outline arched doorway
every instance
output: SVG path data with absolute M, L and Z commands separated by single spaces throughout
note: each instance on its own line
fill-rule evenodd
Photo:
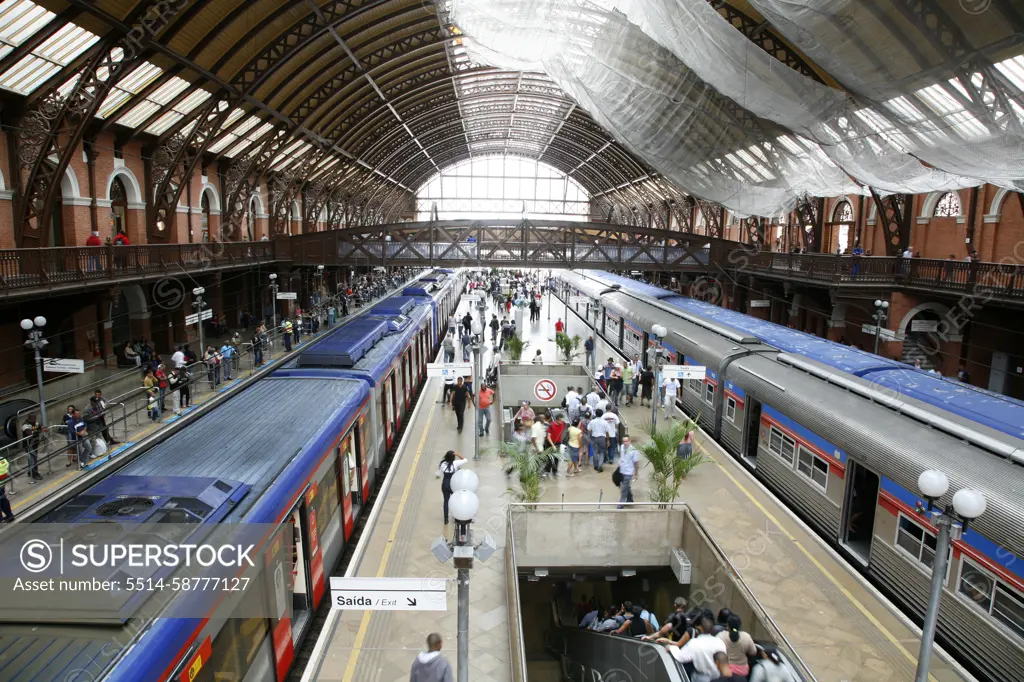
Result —
M 121 233 L 127 233 L 127 221 L 128 199 L 127 189 L 120 177 L 115 177 L 111 183 L 110 189 L 111 211 L 110 215 L 111 227 L 110 237 L 112 238 Z
M 850 239 L 850 229 L 854 222 L 854 216 L 852 207 L 849 201 L 843 200 L 838 203 L 833 211 L 832 218 L 826 227 L 825 244 L 829 245 L 830 250 L 833 244 L 840 255 L 849 251 Z

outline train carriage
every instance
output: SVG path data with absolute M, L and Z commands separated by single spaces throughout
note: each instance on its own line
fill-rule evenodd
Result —
M 1024 407 L 1017 401 L 967 387 L 860 351 L 618 276 L 558 273 L 560 296 L 590 298 L 570 304 L 625 358 L 650 345 L 652 325 L 659 324 L 670 330 L 665 341 L 672 353 L 665 361 L 707 366 L 705 379 L 684 382 L 678 400 L 689 415 L 700 415 L 700 425 L 808 522 L 911 613 L 922 615 L 927 599 L 937 531 L 922 512 L 922 501 L 916 491 L 918 474 L 932 467 L 946 472 L 954 490 L 967 486 L 983 491 L 989 507 L 952 546 L 940 613 L 939 634 L 967 665 L 989 679 L 1015 679 L 1024 667 L 1024 512 L 1024 439 Z

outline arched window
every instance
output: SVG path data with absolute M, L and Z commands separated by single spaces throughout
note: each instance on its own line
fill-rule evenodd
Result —
M 848 223 L 854 221 L 852 207 L 848 201 L 841 201 L 834 209 L 832 220 L 833 223 Z
M 120 177 L 115 177 L 110 187 L 111 207 L 111 237 L 115 236 L 119 233 L 126 233 L 127 226 L 126 223 L 128 201 L 127 200 L 127 192 L 124 184 Z
M 934 212 L 934 217 L 958 217 L 961 213 L 961 205 L 959 197 L 956 192 L 948 192 L 939 199 Z
M 201 241 L 205 243 L 209 242 L 209 232 L 210 204 L 208 192 L 204 191 L 201 196 Z

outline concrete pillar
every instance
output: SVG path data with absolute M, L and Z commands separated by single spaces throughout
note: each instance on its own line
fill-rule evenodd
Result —
M 100 329 L 99 341 L 100 355 L 107 367 L 117 367 L 117 361 L 116 350 L 113 346 L 113 323 L 112 316 L 115 312 L 112 307 L 119 300 L 119 292 L 115 290 L 99 293 L 96 301 L 97 313 Z
M 152 339 L 151 314 L 148 312 L 132 313 L 129 314 L 129 321 L 131 333 L 131 339 L 136 340 L 141 338 Z

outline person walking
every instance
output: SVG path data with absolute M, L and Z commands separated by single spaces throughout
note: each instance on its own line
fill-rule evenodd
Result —
M 462 347 L 463 362 L 470 362 L 472 346 L 472 337 L 469 330 L 463 327 L 463 332 L 460 339 L 461 349 Z
M 595 471 L 602 472 L 607 453 L 608 441 L 607 423 L 603 418 L 603 411 L 596 410 L 594 418 L 590 419 L 587 426 L 593 451 L 593 466 Z
M 80 413 L 77 409 L 72 413 L 73 422 L 72 427 L 74 431 L 79 465 L 79 469 L 84 469 L 86 464 L 89 460 L 91 451 L 87 424 Z M 150 389 L 151 400 L 156 400 L 157 388 Z
M 430 633 L 427 638 L 427 651 L 419 653 L 413 663 L 410 674 L 410 682 L 453 682 L 453 672 L 450 664 L 440 653 L 442 646 L 442 636 L 437 633 Z
M 455 352 L 454 332 L 449 332 L 445 337 L 443 343 L 444 363 L 450 363 L 454 362 Z
M 569 458 L 569 463 L 567 469 L 567 477 L 571 477 L 581 472 L 580 463 L 580 453 L 583 433 L 580 427 L 580 419 L 574 418 L 568 427 L 566 441 Z
M 77 461 L 77 450 L 74 426 L 74 413 L 76 409 L 74 405 L 69 405 L 66 412 L 62 418 L 66 435 L 67 447 L 67 460 L 66 467 L 69 468 Z
M 171 398 L 172 410 L 175 415 L 180 414 L 181 396 L 181 370 L 177 368 L 173 368 L 168 378 L 169 390 Z
M 479 436 L 482 437 L 489 434 L 489 429 L 491 422 L 491 407 L 493 403 L 495 392 L 489 385 L 483 384 L 479 390 L 478 394 L 477 413 L 477 428 Z
M 626 399 L 626 406 L 632 406 L 636 392 L 636 385 L 634 381 L 636 377 L 635 369 L 633 363 L 629 362 L 622 368 L 622 383 L 625 391 Z
M 468 311 L 462 319 L 462 325 L 465 331 L 465 334 L 471 334 L 472 324 L 472 314 Z
M 28 458 L 29 476 L 33 483 L 43 479 L 38 470 L 38 453 L 41 441 L 42 428 L 38 416 L 37 412 L 30 412 L 27 417 L 21 428 L 21 434 L 24 446 L 23 446 Z
M 589 368 L 592 364 L 594 356 L 595 345 L 594 340 L 592 335 L 590 335 L 584 344 L 586 360 L 587 365 Z
M 453 450 L 448 450 L 439 464 L 435 477 L 442 479 L 441 485 L 441 489 L 443 497 L 443 520 L 446 526 L 449 522 L 449 501 L 453 491 L 451 487 L 451 479 L 455 472 L 459 470 L 466 462 L 465 458 Z
M 468 386 L 466 386 L 463 377 L 458 377 L 455 388 L 451 392 L 450 403 L 456 414 L 457 422 L 457 431 L 461 434 L 464 424 L 464 412 L 468 403 L 473 403 L 473 395 Z
M 497 341 L 498 333 L 500 329 L 500 324 L 497 317 L 497 313 L 492 314 L 492 318 L 489 325 L 491 332 L 492 345 L 496 345 Z
M 639 452 L 633 447 L 629 435 L 622 438 L 622 449 L 618 469 L 619 474 L 621 475 L 620 488 L 620 497 L 618 509 L 622 509 L 625 503 L 630 503 L 634 502 L 631 486 L 638 476 Z
M 674 377 L 666 377 L 662 382 L 662 387 L 664 392 L 663 403 L 665 418 L 670 419 L 675 419 L 675 406 L 676 400 L 680 386 L 679 380 Z
M 611 371 L 608 384 L 609 388 L 609 396 L 613 404 L 618 408 L 620 398 L 623 392 L 624 382 L 624 372 L 621 364 L 616 364 Z
M 559 316 L 555 324 L 555 330 L 556 334 L 565 334 L 565 324 Z
M 564 419 L 564 414 L 560 411 L 555 411 L 553 419 L 549 425 L 547 430 L 546 439 L 548 447 L 554 449 L 555 453 L 560 453 L 562 449 L 566 434 L 567 425 Z M 547 471 L 553 476 L 557 476 L 560 457 L 556 454 L 552 454 L 548 456 Z
M 180 393 L 180 409 L 184 409 L 191 406 L 191 386 L 193 379 L 192 375 L 186 366 L 179 371 Z

